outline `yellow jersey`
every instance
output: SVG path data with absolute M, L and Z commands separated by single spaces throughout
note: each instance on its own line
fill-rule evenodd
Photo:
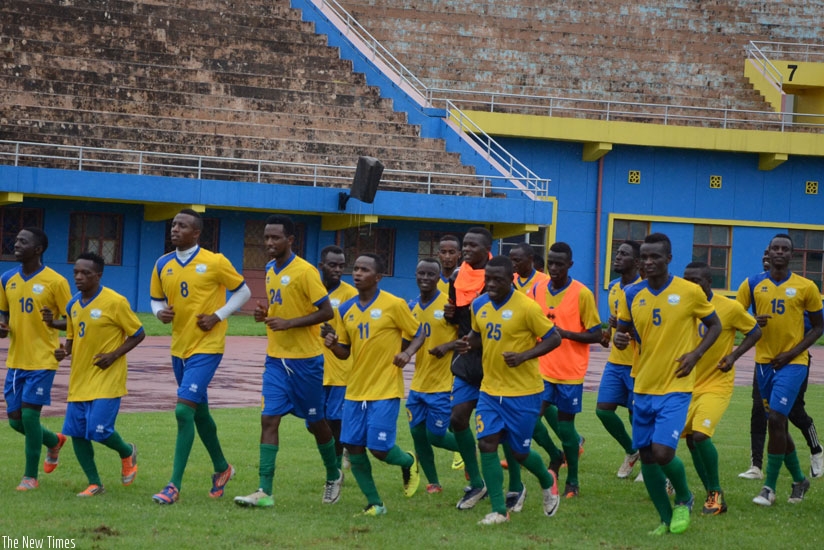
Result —
M 420 324 L 426 337 L 424 344 L 420 347 L 416 355 L 415 369 L 410 388 L 415 391 L 426 393 L 447 392 L 451 390 L 453 378 L 451 371 L 451 364 L 453 353 L 448 353 L 439 359 L 428 352 L 429 350 L 457 339 L 457 326 L 444 319 L 444 307 L 448 302 L 448 296 L 439 291 L 433 299 L 427 303 L 422 302 L 420 296 L 413 300 L 409 304 L 412 314 Z
M 328 386 L 345 386 L 346 382 L 352 363 L 351 357 L 344 360 L 338 358 L 327 348 L 323 345 L 324 365 L 323 385 Z M 354 287 L 343 281 L 341 281 L 338 286 L 329 293 L 330 302 L 336 315 L 329 322 L 339 335 L 342 329 L 338 312 L 340 305 L 350 299 L 357 296 L 358 292 Z

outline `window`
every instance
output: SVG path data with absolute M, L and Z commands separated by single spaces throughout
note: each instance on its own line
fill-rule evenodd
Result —
M 730 245 L 730 227 L 717 225 L 696 225 L 694 227 L 692 261 L 706 262 L 710 267 L 712 280 L 711 287 L 715 289 L 729 289 L 728 277 L 729 273 Z
M 199 245 L 203 248 L 216 253 L 219 252 L 219 238 L 220 220 L 215 218 L 202 218 L 203 226 L 198 242 Z M 170 233 L 173 219 L 166 222 L 164 247 L 165 253 L 170 252 L 175 249 L 170 240 Z
M 394 229 L 368 226 L 345 229 L 338 232 L 338 245 L 344 250 L 346 261 L 345 273 L 351 274 L 355 259 L 363 253 L 374 253 L 382 257 L 386 264 L 386 270 L 382 275 L 389 276 L 393 275 L 395 233 Z
M 610 268 L 609 282 L 621 276 L 612 270 L 612 262 L 621 244 L 627 240 L 634 240 L 640 244 L 650 232 L 650 225 L 648 221 L 630 220 L 623 220 L 617 219 L 613 221 L 612 240 L 610 250 L 610 256 L 606 259 Z
M 824 266 L 822 260 L 822 250 L 824 250 L 824 231 L 802 230 L 790 230 L 788 233 L 792 239 L 794 252 L 790 267 L 792 271 L 813 281 L 821 291 L 824 278 Z
M 453 235 L 457 237 L 459 241 L 459 253 L 460 251 L 460 243 L 463 237 L 462 233 L 447 231 L 419 231 L 418 252 L 418 262 L 422 259 L 430 257 L 434 258 L 438 258 L 438 255 L 440 239 L 445 235 Z
M 271 259 L 266 251 L 263 234 L 266 225 L 265 220 L 247 220 L 245 225 L 244 238 L 243 269 L 258 269 L 263 270 L 267 264 Z M 305 244 L 305 224 L 301 223 L 295 223 L 295 234 L 292 246 L 292 250 L 297 256 L 305 257 L 304 242 Z
M 2 243 L 2 250 L 0 253 L 0 260 L 14 261 L 14 246 L 17 234 L 25 227 L 37 227 L 42 229 L 43 225 L 43 213 L 42 209 L 11 207 L 2 207 L 0 210 L 0 243 Z
M 123 219 L 121 215 L 106 213 L 70 213 L 69 248 L 68 261 L 73 263 L 82 252 L 93 252 L 102 256 L 108 265 L 121 265 L 123 230 Z

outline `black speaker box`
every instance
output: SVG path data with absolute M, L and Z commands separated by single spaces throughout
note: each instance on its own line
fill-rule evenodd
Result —
M 365 203 L 373 203 L 382 174 L 384 167 L 382 163 L 376 158 L 365 156 L 361 156 L 358 160 L 357 166 L 350 192 L 350 197 L 355 198 Z

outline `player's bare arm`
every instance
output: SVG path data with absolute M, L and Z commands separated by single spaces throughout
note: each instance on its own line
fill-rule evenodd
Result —
M 721 359 L 718 364 L 717 368 L 723 372 L 727 372 L 731 370 L 737 360 L 745 353 L 755 345 L 757 341 L 761 338 L 762 332 L 759 326 L 757 324 L 754 328 L 731 353 Z
M 424 342 L 426 337 L 422 329 L 419 332 L 417 336 L 405 346 L 404 350 L 394 356 L 393 362 L 397 367 L 402 368 L 410 361 L 412 356 L 414 356 Z
M 540 341 L 532 348 L 523 352 L 504 352 L 502 355 L 508 367 L 513 368 L 518 366 L 524 362 L 541 356 L 550 352 L 561 344 L 561 338 L 556 328 L 549 337 Z
M 104 370 L 111 366 L 116 360 L 126 354 L 130 351 L 145 339 L 145 332 L 141 330 L 138 334 L 130 336 L 116 349 L 111 352 L 98 354 L 94 356 L 94 365 Z
M 696 348 L 676 359 L 678 366 L 676 369 L 676 377 L 681 378 L 688 376 L 695 366 L 698 361 L 710 347 L 714 344 L 721 332 L 722 328 L 721 322 L 717 315 L 714 314 L 702 320 L 707 329 L 707 331 L 704 337 Z
M 334 311 L 328 299 L 319 305 L 317 310 L 309 314 L 303 316 L 290 319 L 286 319 L 278 317 L 266 317 L 264 321 L 269 329 L 274 331 L 285 330 L 302 327 L 318 325 L 332 319 L 334 315 Z
M 795 346 L 789 350 L 778 354 L 769 364 L 774 370 L 778 370 L 784 367 L 797 356 L 802 353 L 815 343 L 820 338 L 824 332 L 824 319 L 822 316 L 822 310 L 814 313 L 809 313 L 809 319 L 811 326 L 810 330 L 806 332 L 802 340 Z

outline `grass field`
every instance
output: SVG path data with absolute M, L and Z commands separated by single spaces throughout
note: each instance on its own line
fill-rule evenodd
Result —
M 118 428 L 126 440 L 138 443 L 140 472 L 133 486 L 123 488 L 119 482 L 119 460 L 113 452 L 96 444 L 97 462 L 108 493 L 91 499 L 78 499 L 74 494 L 85 488 L 85 480 L 68 443 L 61 456 L 61 465 L 53 474 L 40 476 L 41 488 L 28 494 L 14 491 L 23 471 L 23 440 L 6 425 L 0 427 L 0 491 L 2 495 L 0 535 L 20 540 L 25 536 L 47 541 L 48 536 L 74 540 L 74 548 L 286 548 L 542 548 L 549 546 L 583 548 L 816 548 L 824 542 L 819 522 L 824 501 L 824 480 L 815 480 L 806 500 L 798 505 L 786 504 L 791 482 L 786 470 L 780 474 L 777 505 L 766 510 L 751 503 L 762 483 L 736 478 L 749 464 L 749 388 L 737 388 L 732 404 L 715 438 L 720 453 L 722 481 L 730 511 L 719 517 L 701 517 L 699 504 L 704 495 L 683 443 L 678 452 L 687 465 L 690 483 L 698 498 L 689 531 L 653 540 L 645 534 L 657 525 L 657 516 L 642 484 L 614 477 L 624 454 L 607 435 L 593 413 L 594 394 L 585 395 L 585 411 L 576 422 L 587 441 L 581 464 L 581 498 L 563 502 L 555 518 L 542 516 L 538 483 L 528 472 L 523 475 L 529 492 L 524 510 L 506 525 L 483 527 L 475 525 L 489 510 L 488 500 L 469 512 L 454 509 L 464 485 L 463 473 L 450 470 L 451 453 L 439 450 L 436 455 L 444 493 L 430 496 L 422 489 L 410 500 L 402 495 L 399 469 L 372 460 L 374 477 L 390 513 L 382 518 L 358 517 L 365 500 L 349 474 L 341 500 L 331 507 L 320 504 L 324 474 L 314 442 L 295 417 L 283 420 L 275 483 L 274 509 L 240 509 L 231 502 L 234 496 L 253 492 L 257 487 L 259 416 L 258 409 L 224 409 L 214 411 L 226 455 L 239 471 L 223 500 L 208 499 L 212 469 L 203 446 L 196 441 L 183 484 L 180 503 L 169 507 L 157 506 L 149 497 L 168 483 L 176 428 L 172 411 L 119 415 Z M 812 415 L 822 421 L 824 386 L 811 386 L 806 396 Z M 406 449 L 412 448 L 405 420 L 399 420 L 399 444 Z M 808 468 L 808 453 L 799 434 L 793 433 L 804 449 L 800 454 L 803 468 Z M 45 418 L 46 425 L 59 430 L 62 418 Z
M 265 335 L 264 326 L 260 323 L 255 323 L 253 315 L 232 315 L 229 319 L 229 327 L 226 333 L 230 336 L 260 336 Z M 147 336 L 170 336 L 172 329 L 171 324 L 165 325 L 151 313 L 139 313 L 137 314 L 143 325 Z

